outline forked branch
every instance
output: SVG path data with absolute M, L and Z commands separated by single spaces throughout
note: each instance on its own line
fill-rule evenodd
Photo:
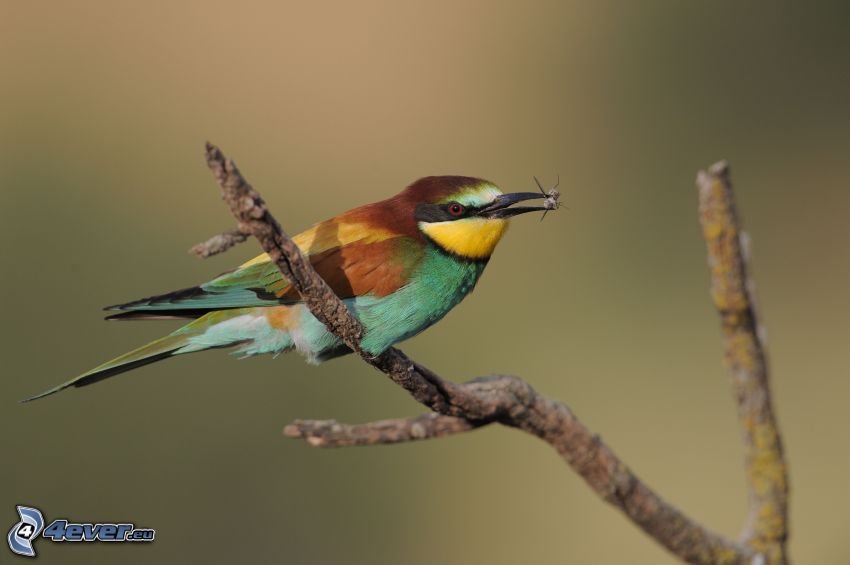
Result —
M 754 545 L 732 541 L 712 532 L 677 510 L 642 482 L 599 437 L 582 424 L 566 405 L 538 394 L 528 383 L 514 376 L 484 376 L 461 384 L 446 380 L 411 360 L 400 350 L 392 348 L 377 356 L 367 354 L 359 348 L 364 329 L 318 274 L 270 213 L 261 197 L 245 180 L 233 162 L 225 157 L 217 147 L 207 144 L 206 160 L 222 190 L 222 195 L 237 220 L 239 232 L 253 235 L 280 270 L 284 278 L 292 283 L 312 313 L 351 349 L 435 413 L 410 419 L 387 420 L 359 425 L 340 424 L 334 421 L 296 421 L 284 429 L 286 436 L 304 438 L 313 446 L 331 447 L 385 444 L 439 437 L 469 431 L 491 423 L 498 423 L 519 429 L 540 438 L 554 448 L 600 497 L 619 509 L 655 540 L 686 562 L 700 564 L 748 563 L 763 556 Z

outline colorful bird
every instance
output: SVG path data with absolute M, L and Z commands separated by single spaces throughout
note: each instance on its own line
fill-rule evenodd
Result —
M 522 213 L 553 209 L 548 198 L 544 206 L 511 206 L 519 202 L 548 197 L 541 192 L 503 194 L 493 183 L 477 178 L 457 176 L 424 177 L 389 199 L 359 207 L 320 223 L 292 238 L 314 267 L 364 326 L 363 350 L 377 355 L 396 343 L 416 335 L 438 321 L 472 291 L 508 225 L 509 218 Z M 314 316 L 265 253 L 236 268 L 201 285 L 106 308 L 119 311 L 106 319 L 124 320 L 184 318 L 194 320 L 164 337 L 107 362 L 75 378 L 26 400 L 41 398 L 71 386 L 84 386 L 150 363 L 178 355 L 222 347 L 236 347 L 236 355 L 278 354 L 295 349 L 315 364 L 351 351 Z

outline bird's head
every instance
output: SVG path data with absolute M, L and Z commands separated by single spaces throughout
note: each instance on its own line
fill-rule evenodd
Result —
M 415 202 L 414 213 L 418 231 L 426 238 L 445 251 L 465 259 L 482 260 L 489 258 L 507 228 L 509 217 L 528 212 L 547 210 L 542 206 L 511 206 L 520 202 L 535 199 L 542 199 L 547 196 L 540 192 L 504 193 L 492 183 L 478 178 L 455 176 L 437 176 L 422 178 L 408 188 L 405 195 Z

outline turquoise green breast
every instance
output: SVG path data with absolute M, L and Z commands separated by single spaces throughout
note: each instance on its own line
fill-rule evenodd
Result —
M 365 349 L 373 353 L 381 352 L 393 344 L 415 335 L 441 319 L 473 289 L 486 265 L 486 261 L 469 261 L 453 257 L 428 244 L 426 252 L 418 268 L 412 273 L 408 284 L 389 296 L 378 298 L 366 296 L 354 299 L 351 304 L 354 312 L 364 325 L 366 331 L 362 344 Z

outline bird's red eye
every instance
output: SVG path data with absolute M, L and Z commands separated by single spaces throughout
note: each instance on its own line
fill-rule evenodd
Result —
M 459 203 L 455 202 L 451 202 L 448 206 L 448 212 L 453 216 L 461 216 L 465 211 L 465 207 Z

